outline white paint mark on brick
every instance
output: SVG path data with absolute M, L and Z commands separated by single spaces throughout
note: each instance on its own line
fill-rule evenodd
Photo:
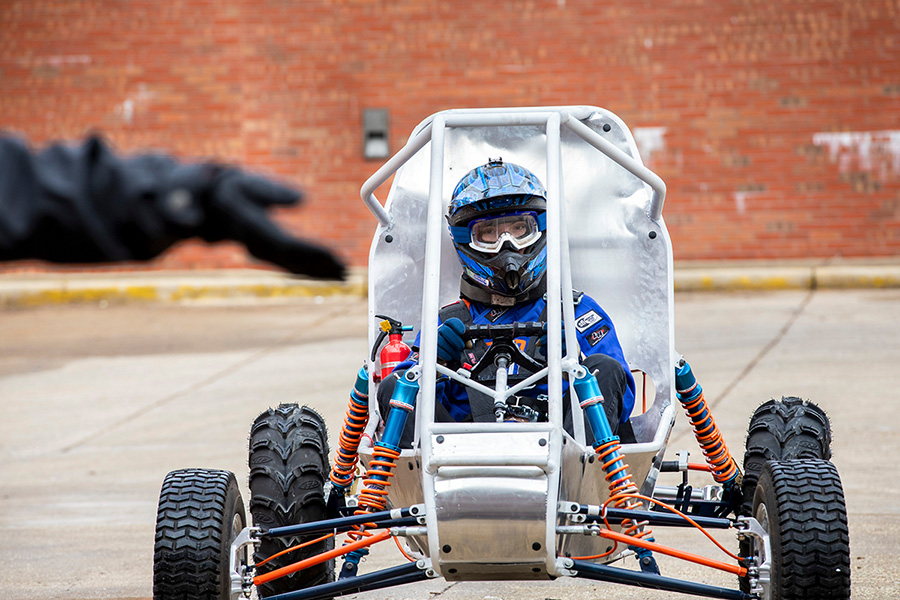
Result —
M 813 145 L 827 147 L 831 162 L 837 164 L 841 173 L 860 171 L 870 173 L 882 179 L 887 179 L 900 174 L 900 130 L 880 130 L 878 131 L 829 132 L 821 132 L 813 134 Z
M 739 216 L 746 214 L 747 208 L 747 199 L 760 195 L 760 192 L 748 191 L 735 191 L 733 195 L 736 210 Z
M 126 99 L 117 109 L 117 111 L 125 122 L 130 124 L 133 120 L 134 106 L 134 101 L 131 99 Z
M 56 68 L 71 65 L 86 65 L 92 62 L 91 56 L 87 55 L 56 55 L 52 56 L 44 56 L 32 57 L 25 59 L 17 59 L 16 63 L 23 67 L 48 66 Z
M 149 90 L 146 84 L 142 83 L 138 85 L 137 93 L 127 98 L 121 103 L 116 105 L 114 109 L 115 114 L 119 115 L 125 123 L 132 124 L 136 109 L 146 108 L 147 105 L 154 96 L 153 92 Z
M 665 141 L 666 127 L 635 127 L 632 131 L 642 159 L 645 163 L 649 163 L 652 159 L 654 153 L 664 150 L 666 146 Z

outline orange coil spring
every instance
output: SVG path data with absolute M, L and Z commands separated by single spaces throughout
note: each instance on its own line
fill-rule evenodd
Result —
M 611 500 L 616 508 L 634 510 L 642 508 L 642 504 L 627 495 L 638 494 L 638 490 L 632 480 L 632 476 L 626 470 L 630 467 L 625 464 L 618 439 L 614 439 L 599 446 L 596 450 L 603 470 L 607 472 L 606 477 L 609 486 Z M 623 519 L 621 523 L 624 534 L 634 537 L 652 539 L 652 531 L 646 527 L 648 521 L 635 521 L 631 519 Z M 622 461 L 618 468 L 610 470 L 617 461 Z
M 358 447 L 369 417 L 368 410 L 368 398 L 360 395 L 356 390 L 351 390 L 349 405 L 345 416 L 345 420 L 339 438 L 339 445 L 330 477 L 331 481 L 337 486 L 344 489 L 348 488 L 352 483 L 358 461 Z
M 358 496 L 358 510 L 353 514 L 360 515 L 385 510 L 387 503 L 388 488 L 391 484 L 390 479 L 396 475 L 392 472 L 401 451 L 375 445 L 373 452 L 373 457 L 369 464 L 369 468 L 363 480 L 363 487 Z M 348 532 L 348 542 L 373 535 L 365 530 L 365 523 Z
M 707 407 L 702 391 L 695 399 L 682 402 L 687 415 L 691 421 L 694 433 L 713 475 L 714 479 L 719 483 L 724 483 L 730 481 L 736 476 L 738 469 L 711 414 Z M 707 425 L 703 425 L 708 420 Z

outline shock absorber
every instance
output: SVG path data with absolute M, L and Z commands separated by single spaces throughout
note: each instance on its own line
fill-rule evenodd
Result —
M 339 438 L 339 443 L 330 477 L 333 488 L 332 493 L 336 492 L 343 495 L 352 484 L 359 458 L 358 450 L 361 439 L 369 418 L 368 377 L 367 367 L 363 365 L 358 372 L 355 384 L 350 393 L 349 404 Z
M 419 387 L 418 381 L 420 373 L 418 367 L 413 367 L 405 372 L 396 382 L 390 402 L 390 409 L 381 439 L 374 444 L 373 457 L 369 464 L 358 499 L 358 509 L 354 514 L 365 514 L 385 510 L 387 503 L 388 489 L 391 484 L 390 480 L 394 475 L 393 470 L 400 455 L 400 441 L 407 419 L 414 409 Z M 356 575 L 359 561 L 368 553 L 368 549 L 364 548 L 347 554 L 341 570 L 340 579 Z M 364 523 L 348 533 L 348 543 L 370 535 Z
M 732 493 L 733 489 L 740 490 L 740 471 L 727 446 L 707 406 L 702 389 L 692 372 L 690 365 L 682 357 L 676 366 L 675 381 L 676 395 L 683 407 L 691 423 L 694 434 L 715 479 L 727 493 Z
M 610 497 L 616 508 L 629 509 L 633 510 L 642 508 L 641 503 L 626 495 L 639 493 L 628 471 L 629 466 L 625 464 L 618 436 L 613 435 L 611 427 L 602 405 L 603 397 L 595 377 L 581 365 L 576 371 L 573 385 L 580 401 L 580 405 L 585 412 L 595 440 L 593 446 L 605 473 L 610 492 Z M 622 520 L 621 524 L 624 534 L 649 541 L 654 541 L 651 530 L 646 527 L 647 521 L 636 521 L 627 518 Z M 659 574 L 658 566 L 650 550 L 632 546 L 631 549 L 636 551 L 642 571 Z

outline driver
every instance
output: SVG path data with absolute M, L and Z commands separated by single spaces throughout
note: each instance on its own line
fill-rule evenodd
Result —
M 441 308 L 439 315 L 437 359 L 452 369 L 471 369 L 486 352 L 492 340 L 480 340 L 467 344 L 462 336 L 466 327 L 475 324 L 499 325 L 520 322 L 544 322 L 547 318 L 546 285 L 546 192 L 538 177 L 523 167 L 497 159 L 472 170 L 459 181 L 452 195 L 448 217 L 450 234 L 463 269 L 460 285 L 460 300 Z M 604 398 L 604 409 L 613 432 L 628 436 L 630 428 L 627 423 L 634 404 L 635 385 L 610 316 L 587 294 L 575 292 L 575 326 L 583 364 L 596 378 Z M 440 421 L 492 421 L 496 420 L 492 398 L 444 377 L 438 377 L 435 420 Z M 507 420 L 524 421 L 547 420 L 547 385 L 542 383 L 522 392 L 519 398 L 508 400 Z M 417 336 L 410 359 L 399 364 L 380 386 L 377 394 L 381 416 L 386 417 L 396 378 L 414 364 L 419 340 Z M 539 362 L 546 362 L 546 335 L 514 340 L 519 349 Z M 401 447 L 412 445 L 415 419 L 409 418 L 401 439 Z M 510 380 L 531 374 L 526 368 L 514 363 L 509 368 Z M 491 387 L 495 375 L 495 366 L 484 369 L 478 378 Z M 572 431 L 572 417 L 565 401 L 565 429 Z M 590 428 L 586 428 L 590 444 Z

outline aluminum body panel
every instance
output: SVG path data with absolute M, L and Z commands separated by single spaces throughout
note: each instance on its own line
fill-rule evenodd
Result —
M 491 432 L 437 434 L 432 445 L 433 452 L 426 465 L 426 470 L 435 472 L 433 479 L 435 513 L 440 552 L 433 562 L 448 579 L 509 579 L 546 578 L 547 551 L 546 546 L 548 504 L 555 495 L 550 488 L 553 473 L 559 463 L 558 448 L 552 447 L 550 431 L 510 431 L 501 423 Z M 504 466 L 483 459 L 497 455 L 498 451 L 511 460 Z

